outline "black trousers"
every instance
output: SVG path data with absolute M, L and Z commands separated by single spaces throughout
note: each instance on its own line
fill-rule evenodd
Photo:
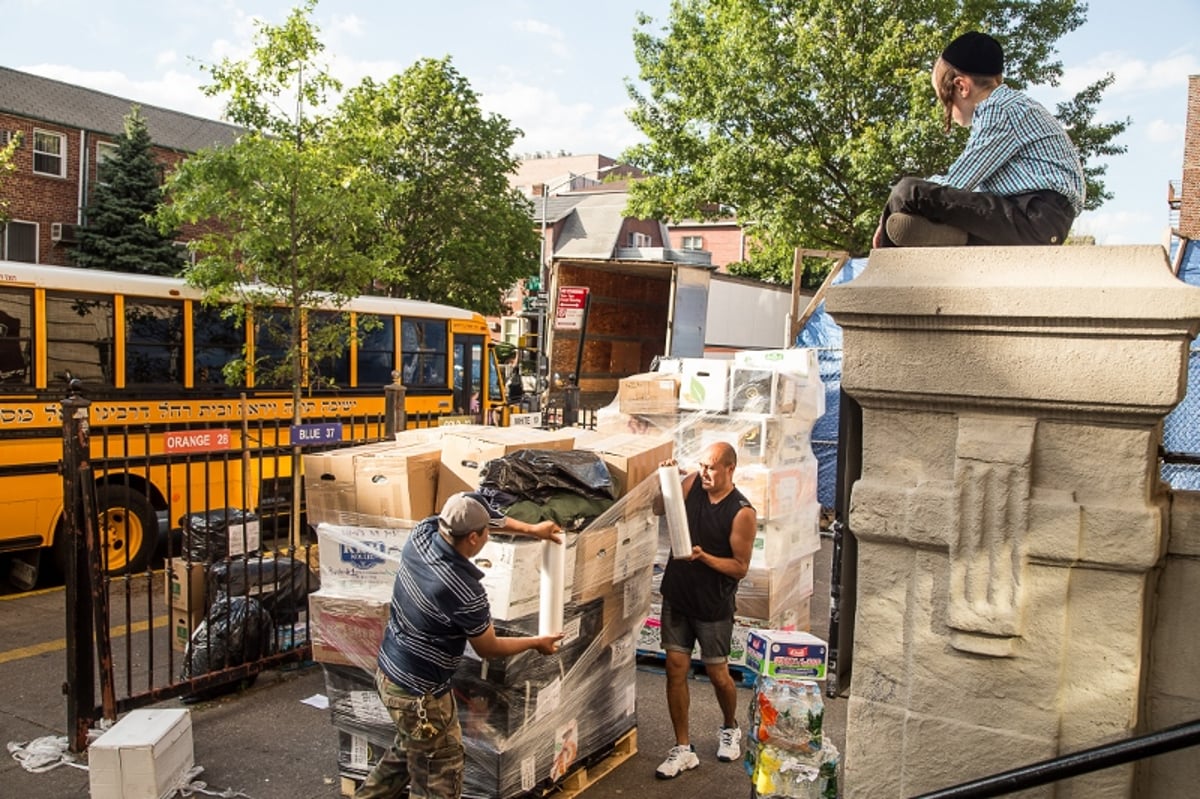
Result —
M 954 226 L 968 233 L 968 245 L 1058 245 L 1065 241 L 1075 217 L 1074 210 L 1066 197 L 1051 189 L 1010 196 L 954 188 L 926 180 L 906 176 L 892 190 L 882 216 L 884 246 L 897 246 L 886 234 L 886 222 L 891 213 L 901 212 L 923 217 L 933 222 Z

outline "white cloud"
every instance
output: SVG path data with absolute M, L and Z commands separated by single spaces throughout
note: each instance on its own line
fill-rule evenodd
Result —
M 1144 124 L 1144 134 L 1148 140 L 1156 144 L 1171 144 L 1178 145 L 1183 141 L 1186 125 L 1173 123 L 1160 119 L 1155 119 Z
M 159 53 L 155 59 L 155 65 L 157 69 L 177 62 L 178 58 L 178 54 L 173 50 L 167 50 Z
M 1080 64 L 1066 65 L 1059 89 L 1066 94 L 1072 95 L 1111 72 L 1116 78 L 1104 96 L 1114 96 L 1171 90 L 1186 86 L 1188 75 L 1200 72 L 1200 60 L 1192 53 L 1179 53 L 1154 61 L 1148 61 L 1117 52 L 1099 53 Z
M 601 153 L 615 157 L 625 148 L 642 139 L 640 134 L 626 118 L 626 105 L 597 107 L 590 102 L 565 100 L 553 91 L 512 80 L 480 89 L 481 105 L 485 111 L 502 115 L 525 134 L 513 145 L 516 152 L 554 151 L 565 150 L 574 154 Z
M 348 15 L 335 15 L 329 28 L 330 32 L 341 34 L 347 34 L 354 37 L 361 37 L 365 34 L 364 25 L 362 19 L 356 15 L 352 14 Z
M 556 56 L 564 58 L 571 54 L 566 42 L 566 37 L 560 29 L 543 22 L 531 19 L 524 20 L 517 20 L 512 23 L 512 28 L 517 32 L 530 34 L 548 39 L 551 52 Z
M 1167 226 L 1165 214 L 1154 215 L 1148 212 L 1111 209 L 1083 213 L 1075 222 L 1072 229 L 1073 235 L 1089 235 L 1094 236 L 1098 245 L 1148 244 L 1159 243 Z

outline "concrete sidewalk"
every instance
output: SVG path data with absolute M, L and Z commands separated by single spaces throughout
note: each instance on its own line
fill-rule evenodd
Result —
M 204 769 L 198 777 L 214 795 L 243 796 L 253 799 L 332 799 L 341 796 L 341 781 L 337 771 L 337 737 L 328 712 L 303 703 L 304 698 L 325 694 L 324 674 L 319 664 L 263 673 L 250 689 L 212 701 L 190 705 L 174 701 L 162 703 L 162 707 L 188 707 L 192 713 L 196 764 Z M 61 640 L 65 595 L 61 589 L 0 598 L 0 739 L 4 744 L 66 734 L 66 711 L 61 689 L 65 676 L 65 657 Z M 638 752 L 585 792 L 590 799 L 647 795 L 666 788 L 652 773 L 674 741 L 665 703 L 665 678 L 657 666 L 642 664 L 637 673 Z M 721 763 L 714 758 L 720 715 L 706 679 L 692 680 L 691 731 L 702 765 L 669 783 L 672 792 L 719 797 L 741 797 L 749 794 L 749 781 L 739 763 Z M 0 796 L 27 799 L 60 799 L 89 796 L 88 772 L 65 765 L 43 773 L 31 773 L 10 757 L 0 763 Z M 828 623 L 828 590 L 831 543 L 826 539 L 815 563 L 816 589 L 812 605 L 813 633 L 825 637 Z M 826 699 L 825 734 L 840 750 L 844 749 L 845 699 Z M 750 688 L 739 688 L 739 700 L 747 709 L 752 695 Z

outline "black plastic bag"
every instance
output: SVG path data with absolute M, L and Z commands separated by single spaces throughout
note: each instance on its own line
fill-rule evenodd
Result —
M 198 677 L 213 671 L 255 660 L 272 653 L 274 643 L 272 617 L 255 598 L 233 597 L 212 605 L 206 616 L 192 633 L 186 654 L 181 675 L 183 679 Z
M 247 597 L 256 599 L 271 616 L 275 624 L 292 624 L 298 620 L 300 612 L 307 609 L 307 595 L 319 587 L 318 579 L 303 562 L 286 557 L 264 558 L 252 558 L 218 562 L 209 569 L 207 594 L 213 604 L 220 604 L 228 598 Z
M 562 490 L 597 499 L 616 500 L 617 493 L 613 480 L 603 460 L 595 452 L 576 450 L 545 450 L 523 449 L 487 462 L 480 473 L 480 488 L 500 490 L 521 499 L 529 499 L 540 503 Z
M 191 514 L 180 518 L 179 523 L 183 531 L 182 539 L 183 553 L 188 560 L 210 563 L 229 556 L 229 542 L 231 534 L 236 540 L 244 536 L 245 551 L 254 553 L 259 547 L 259 519 L 254 513 L 236 508 L 222 508 L 203 513 Z

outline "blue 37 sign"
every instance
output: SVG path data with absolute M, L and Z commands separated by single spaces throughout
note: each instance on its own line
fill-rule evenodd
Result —
M 343 428 L 342 422 L 335 423 L 319 423 L 295 425 L 290 426 L 291 445 L 296 446 L 307 446 L 333 443 L 342 440 Z

